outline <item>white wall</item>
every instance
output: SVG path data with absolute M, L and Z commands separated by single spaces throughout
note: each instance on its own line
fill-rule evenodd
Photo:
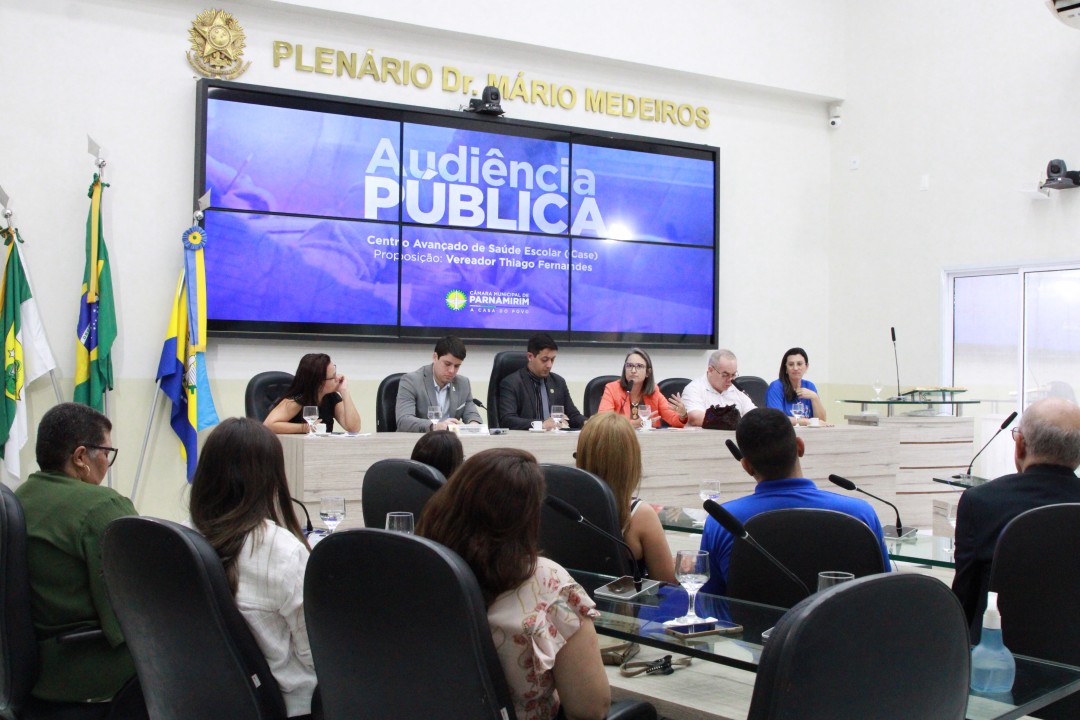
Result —
M 270 48 L 273 40 L 375 53 L 439 66 L 452 65 L 482 77 L 489 71 L 518 73 L 584 89 L 585 85 L 709 106 L 712 126 L 705 130 L 585 113 L 506 102 L 514 117 L 707 143 L 722 148 L 720 337 L 741 355 L 743 372 L 771 373 L 779 352 L 794 341 L 812 348 L 819 378 L 827 374 L 829 316 L 824 311 L 787 323 L 791 302 L 761 303 L 762 264 L 797 264 L 816 284 L 828 277 L 829 140 L 821 96 L 841 87 L 835 11 L 813 21 L 801 12 L 784 24 L 744 10 L 712 8 L 705 19 L 716 28 L 715 58 L 706 57 L 711 42 L 651 32 L 664 24 L 616 20 L 610 8 L 579 5 L 579 34 L 561 41 L 573 51 L 537 49 L 536 42 L 478 43 L 474 36 L 418 28 L 389 19 L 371 20 L 264 1 L 229 5 L 248 35 L 245 58 L 253 63 L 243 82 L 435 107 L 456 108 L 463 98 L 429 90 L 297 72 L 290 66 L 272 67 Z M 165 0 L 122 1 L 7 0 L 0 8 L 0 27 L 11 28 L 0 62 L 0 82 L 8 110 L 0 127 L 0 184 L 13 196 L 44 319 L 70 390 L 74 364 L 74 330 L 92 163 L 84 148 L 87 132 L 107 149 L 105 224 L 117 294 L 120 336 L 115 348 L 114 441 L 122 450 L 114 480 L 119 490 L 129 492 L 154 390 L 152 382 L 181 258 L 180 234 L 191 222 L 195 80 L 185 57 L 189 24 L 204 6 Z M 254 371 L 293 368 L 306 344 L 224 340 L 211 343 L 208 367 L 221 415 L 243 414 L 242 389 Z M 377 382 L 388 373 L 417 367 L 430 356 L 428 347 L 349 343 L 329 345 L 329 351 L 351 379 L 370 430 Z M 182 518 L 185 482 L 175 440 L 160 406 L 136 503 L 142 512 Z M 565 348 L 556 367 L 578 392 L 592 375 L 615 371 L 622 357 L 619 351 Z M 695 376 L 704 370 L 704 351 L 667 351 L 654 354 L 659 376 Z M 496 348 L 478 345 L 471 350 L 465 370 L 482 389 Z M 676 64 L 690 45 L 693 74 L 642 66 L 644 54 L 663 52 Z M 830 49 L 812 62 L 799 62 L 799 52 L 817 40 L 814 32 L 831 33 Z M 32 424 L 53 403 L 46 381 L 31 391 Z M 508 24 L 507 37 L 532 38 L 538 19 L 523 16 Z M 422 16 L 437 27 L 447 20 L 430 3 Z M 737 37 L 760 46 L 752 53 L 722 39 Z M 585 58 L 594 35 L 603 47 L 599 58 Z M 32 441 L 23 452 L 24 467 L 33 467 Z M 738 77 L 739 57 L 747 58 L 745 77 Z M 812 5 L 825 11 L 837 3 L 821 2 Z M 701 72 L 715 66 L 713 79 Z

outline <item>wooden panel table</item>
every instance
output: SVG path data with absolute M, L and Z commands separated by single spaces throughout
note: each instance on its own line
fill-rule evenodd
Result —
M 723 501 L 752 493 L 754 482 L 728 452 L 723 441 L 734 436 L 734 432 L 693 429 L 684 430 L 666 429 L 637 434 L 641 443 L 644 474 L 640 495 L 649 502 L 682 507 L 700 505 L 698 483 L 707 477 L 722 480 Z M 344 495 L 348 505 L 347 518 L 342 527 L 361 525 L 360 500 L 364 472 L 380 458 L 408 458 L 419 435 L 407 433 L 380 433 L 364 436 L 311 437 L 298 435 L 279 436 L 284 448 L 286 470 L 294 497 L 313 503 L 322 495 Z M 825 488 L 833 488 L 826 478 L 831 472 L 848 478 L 870 492 L 890 500 L 895 500 L 900 432 L 895 428 L 841 426 L 797 429 L 807 448 L 802 463 L 804 473 Z M 461 436 L 466 456 L 492 447 L 515 447 L 530 451 L 541 463 L 572 464 L 578 436 L 575 432 L 541 433 L 515 431 L 505 435 Z M 895 520 L 888 507 L 876 502 L 883 524 Z

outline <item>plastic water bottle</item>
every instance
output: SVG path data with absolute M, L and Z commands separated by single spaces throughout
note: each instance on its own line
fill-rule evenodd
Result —
M 998 596 L 997 592 L 988 592 L 987 610 L 984 614 L 980 643 L 972 650 L 971 689 L 985 694 L 996 694 L 1009 692 L 1012 688 L 1015 677 L 1015 660 L 1012 654 L 1003 644 L 1001 628 L 1001 617 L 997 604 Z

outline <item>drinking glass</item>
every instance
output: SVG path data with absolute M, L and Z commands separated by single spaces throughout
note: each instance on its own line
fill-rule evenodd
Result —
M 711 499 L 719 503 L 721 492 L 721 482 L 718 480 L 701 480 L 699 487 L 699 495 L 702 502 Z
M 650 420 L 652 413 L 652 409 L 647 404 L 643 403 L 638 406 L 638 415 L 642 422 L 641 426 L 643 430 L 648 430 L 652 429 L 652 424 Z
M 697 592 L 709 580 L 709 553 L 705 551 L 679 551 L 676 556 L 675 567 L 676 578 L 687 592 L 688 596 L 688 610 L 686 615 L 679 619 L 680 623 L 691 624 L 704 621 L 696 614 L 695 605 Z
M 319 419 L 318 406 L 304 406 L 302 416 L 309 426 L 309 432 L 313 434 L 315 433 L 315 427 Z
M 564 412 L 564 406 L 554 405 L 551 408 L 551 417 L 555 423 L 555 429 L 557 430 L 562 427 L 562 422 L 567 419 L 567 417 Z
M 414 517 L 412 512 L 388 512 L 386 518 L 385 529 L 410 535 L 414 533 Z
M 792 405 L 792 415 L 798 420 L 802 420 L 806 415 L 806 408 L 801 400 Z
M 346 513 L 345 497 L 337 496 L 323 496 L 320 501 L 320 517 L 330 532 L 333 533 L 336 529 L 340 522 L 344 520 Z
M 836 585 L 853 580 L 855 576 L 851 573 L 838 571 L 823 571 L 818 574 L 817 592 L 820 592 Z
M 442 413 L 440 407 L 429 407 L 427 411 L 427 416 L 430 421 L 434 424 L 438 423 L 441 419 Z
M 874 380 L 873 383 L 872 388 L 875 392 L 875 400 L 880 400 L 880 393 L 884 386 L 881 380 Z

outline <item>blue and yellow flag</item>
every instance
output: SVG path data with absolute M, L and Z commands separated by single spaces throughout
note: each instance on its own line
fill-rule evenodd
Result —
M 205 236 L 200 228 L 194 227 L 185 232 L 186 264 L 193 269 L 192 275 L 182 270 L 174 298 L 168 329 L 161 355 L 157 376 L 162 391 L 172 402 L 171 425 L 180 440 L 182 456 L 186 459 L 188 480 L 192 480 L 197 463 L 197 432 L 218 423 L 218 418 L 210 391 L 204 356 L 206 325 L 205 298 L 205 277 L 202 253 Z
M 117 328 L 108 255 L 103 235 L 101 206 L 103 189 L 109 186 L 100 180 L 98 174 L 94 174 L 93 182 L 88 192 L 91 202 L 87 223 L 86 242 L 86 259 L 77 332 L 77 339 L 74 401 L 91 406 L 100 411 L 104 411 L 104 392 L 113 388 L 111 349 L 117 334 Z

